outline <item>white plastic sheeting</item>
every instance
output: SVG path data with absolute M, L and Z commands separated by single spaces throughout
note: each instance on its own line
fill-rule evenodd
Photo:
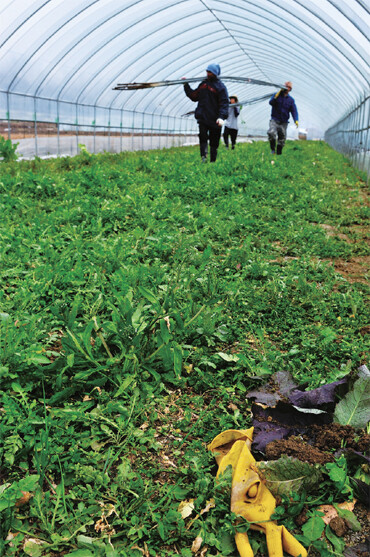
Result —
M 219 63 L 224 75 L 247 77 L 277 83 L 293 81 L 292 93 L 298 107 L 300 125 L 307 129 L 327 130 L 369 90 L 370 76 L 370 0 L 77 0 L 5 0 L 0 8 L 0 119 L 63 122 L 67 124 L 167 129 L 168 117 L 176 119 L 195 107 L 185 95 L 181 86 L 133 91 L 115 91 L 111 89 L 119 82 L 165 80 L 204 75 L 209 62 Z M 270 113 L 268 101 L 244 107 L 241 117 L 249 128 L 266 130 Z M 226 82 L 229 93 L 244 99 L 253 98 L 270 91 L 266 87 Z

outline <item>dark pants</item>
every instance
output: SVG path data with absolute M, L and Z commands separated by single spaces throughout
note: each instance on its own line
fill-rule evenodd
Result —
M 213 128 L 215 127 L 210 127 L 203 123 L 199 123 L 199 133 L 200 149 L 200 153 L 201 157 L 206 157 L 208 149 L 208 139 L 210 144 L 210 162 L 215 162 L 217 157 L 217 151 L 221 135 L 221 127 Z
M 238 130 L 236 129 L 229 128 L 226 126 L 225 125 L 223 136 L 226 147 L 228 147 L 229 142 L 228 140 L 230 136 L 232 147 L 233 148 L 235 147 Z

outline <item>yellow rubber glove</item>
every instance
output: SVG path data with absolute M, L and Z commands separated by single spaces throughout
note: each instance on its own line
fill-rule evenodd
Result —
M 284 89 L 280 89 L 275 95 L 274 97 L 275 99 L 279 97 L 279 96 L 283 90 Z
M 295 121 L 295 124 L 298 129 L 299 125 L 298 121 Z
M 295 557 L 307 557 L 307 551 L 288 531 L 284 526 L 279 526 L 270 518 L 276 508 L 276 500 L 264 484 L 259 475 L 255 460 L 250 451 L 254 427 L 247 430 L 228 430 L 218 435 L 208 447 L 215 456 L 218 467 L 217 477 L 225 471 L 230 464 L 232 468 L 231 504 L 231 511 L 247 520 L 250 524 L 251 529 L 265 532 L 269 557 L 283 557 L 283 550 Z M 253 557 L 253 552 L 247 534 L 236 532 L 235 540 L 240 557 Z

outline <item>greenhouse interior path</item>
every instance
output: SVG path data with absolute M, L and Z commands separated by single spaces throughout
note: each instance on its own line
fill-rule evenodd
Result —
M 191 135 L 182 136 L 158 135 L 135 135 L 118 137 L 116 136 L 93 136 L 89 135 L 69 136 L 62 136 L 46 136 L 37 138 L 37 151 L 35 145 L 35 137 L 31 137 L 23 139 L 17 139 L 18 145 L 17 152 L 20 159 L 30 159 L 36 156 L 43 158 L 50 158 L 58 156 L 73 156 L 79 153 L 79 144 L 85 145 L 88 151 L 92 153 L 97 153 L 106 151 L 116 153 L 123 151 L 148 150 L 193 145 L 198 144 L 198 137 Z M 240 137 L 237 142 L 251 142 L 256 139 L 261 140 L 261 137 L 255 138 Z

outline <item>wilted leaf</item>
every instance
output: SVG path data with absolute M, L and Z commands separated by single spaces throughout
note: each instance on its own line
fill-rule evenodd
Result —
M 264 384 L 261 388 L 251 391 L 246 394 L 246 398 L 251 398 L 255 399 L 255 402 L 268 405 L 273 407 L 276 406 L 277 402 L 282 400 L 288 396 L 291 391 L 297 389 L 297 386 L 294 382 L 289 372 L 277 372 L 271 376 L 268 383 Z
M 318 508 L 319 511 L 324 513 L 323 519 L 325 523 L 325 524 L 329 524 L 332 519 L 338 516 L 338 512 L 336 507 L 350 511 L 352 511 L 354 507 L 355 503 L 356 502 L 346 502 L 338 504 L 334 507 L 335 506 L 327 504 L 324 505 L 320 505 Z
M 0 321 L 4 321 L 2 322 L 9 321 L 10 319 L 10 315 L 8 313 L 0 312 Z
M 48 545 L 42 540 L 33 538 L 29 538 L 25 543 L 23 547 L 24 553 L 32 557 L 41 557 L 41 556 L 43 552 L 43 546 Z
M 201 510 L 200 514 L 202 514 L 209 511 L 210 509 L 215 507 L 215 500 L 213 498 L 208 501 L 205 508 Z
M 181 502 L 178 507 L 178 510 L 182 517 L 184 519 L 191 515 L 194 509 L 194 499 L 189 499 L 191 500 L 186 500 Z
M 370 377 L 362 377 L 356 381 L 353 388 L 336 406 L 334 414 L 336 421 L 343 425 L 350 425 L 356 428 L 365 428 L 370 419 Z
M 239 357 L 237 355 L 222 353 L 224 352 L 218 352 L 217 354 L 224 360 L 228 362 L 237 362 L 239 361 Z
M 314 466 L 306 462 L 301 461 L 285 455 L 275 461 L 257 463 L 260 470 L 266 479 L 268 488 L 274 496 L 285 494 L 289 495 L 293 492 L 298 493 L 303 490 L 308 491 L 320 481 L 321 477 L 321 472 Z
M 346 377 L 342 379 L 309 391 L 294 390 L 289 396 L 289 400 L 294 405 L 303 408 L 318 408 L 322 406 L 333 405 L 335 402 L 336 396 L 336 392 L 339 386 L 344 384 L 348 381 Z
M 358 369 L 358 376 L 361 377 L 369 377 L 370 375 L 370 371 L 367 367 L 366 365 L 361 365 Z
M 150 557 L 149 552 L 147 548 L 147 545 L 144 541 L 144 549 L 139 547 L 140 546 L 135 545 L 131 547 L 131 549 L 140 551 L 142 553 L 143 557 Z
M 355 494 L 362 503 L 370 510 L 370 485 L 367 483 L 357 478 L 351 478 L 351 482 L 354 486 L 354 490 Z
M 32 495 L 30 492 L 22 491 L 22 497 L 21 497 L 16 501 L 15 506 L 16 507 L 20 507 L 24 505 L 29 501 L 32 496 Z
M 197 536 L 194 540 L 192 544 L 192 545 L 191 549 L 192 553 L 197 553 L 199 550 L 203 542 L 203 538 L 199 536 Z

